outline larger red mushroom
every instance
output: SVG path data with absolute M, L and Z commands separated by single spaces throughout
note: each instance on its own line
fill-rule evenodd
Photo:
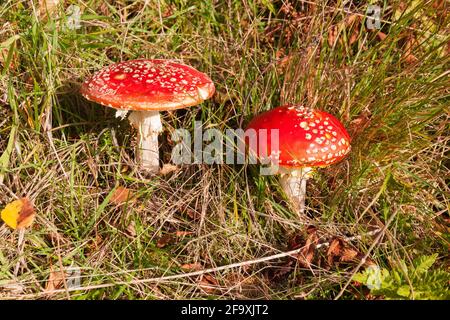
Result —
M 280 167 L 278 173 L 282 174 L 281 183 L 283 189 L 299 213 L 303 213 L 305 209 L 306 181 L 311 175 L 312 168 L 328 166 L 340 161 L 350 152 L 350 137 L 341 122 L 332 115 L 323 111 L 315 110 L 300 105 L 284 105 L 259 115 L 250 122 L 247 129 L 254 129 L 257 133 L 262 129 L 270 130 L 279 129 L 279 139 L 278 144 L 272 143 L 270 136 L 266 139 L 259 139 L 256 145 L 249 144 L 250 150 L 262 160 L 269 160 Z M 272 144 L 279 146 L 277 150 L 272 149 Z
M 139 142 L 137 156 L 140 163 L 144 170 L 151 172 L 157 171 L 159 167 L 158 135 L 162 130 L 162 126 L 159 111 L 179 109 L 197 105 L 212 96 L 215 90 L 214 84 L 208 76 L 189 66 L 169 60 L 158 59 L 148 60 L 141 59 L 123 62 L 111 65 L 99 71 L 84 82 L 81 88 L 82 95 L 87 99 L 118 110 L 117 115 L 124 117 L 128 111 L 132 111 L 129 117 L 129 121 L 138 131 Z

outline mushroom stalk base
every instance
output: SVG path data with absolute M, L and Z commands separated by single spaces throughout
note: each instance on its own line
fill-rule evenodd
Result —
M 130 114 L 129 119 L 130 123 L 138 130 L 138 136 L 137 159 L 142 169 L 150 173 L 157 173 L 159 170 L 159 155 L 158 136 L 162 129 L 162 125 L 159 111 L 134 111 Z
M 291 170 L 285 174 L 282 175 L 281 180 L 281 185 L 285 193 L 291 202 L 297 212 L 300 216 L 304 214 L 305 210 L 306 187 L 307 181 L 311 175 L 311 168 L 304 168 L 300 169 Z

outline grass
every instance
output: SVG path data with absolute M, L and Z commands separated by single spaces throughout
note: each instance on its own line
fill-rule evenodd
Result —
M 449 101 L 448 8 L 438 8 L 440 1 L 379 1 L 383 9 L 381 33 L 364 28 L 366 5 L 347 1 L 212 1 L 162 0 L 148 1 L 61 1 L 60 6 L 47 15 L 37 2 L 4 0 L 0 5 L 0 207 L 25 195 L 35 203 L 37 220 L 20 241 L 20 233 L 0 224 L 0 297 L 7 299 L 33 298 L 74 299 L 192 299 L 218 298 L 315 299 L 375 299 L 365 288 L 350 280 L 360 260 L 327 262 L 327 247 L 315 250 L 310 264 L 288 257 L 210 273 L 206 276 L 184 277 L 166 281 L 143 282 L 139 280 L 186 273 L 186 264 L 198 264 L 202 268 L 214 268 L 267 256 L 305 245 L 312 225 L 320 242 L 361 235 L 348 246 L 381 267 L 391 270 L 420 256 L 438 254 L 434 268 L 448 270 L 449 209 Z M 78 92 L 82 80 L 110 63 L 137 58 L 176 58 L 210 75 L 218 90 L 212 99 L 187 111 L 163 112 L 165 132 L 160 136 L 162 159 L 168 164 L 174 143 L 168 138 L 174 128 L 192 129 L 194 120 L 202 120 L 205 128 L 225 129 L 243 127 L 257 114 L 285 103 L 299 103 L 326 110 L 340 118 L 352 135 L 352 153 L 338 165 L 318 170 L 308 184 L 307 215 L 300 219 L 290 208 L 278 184 L 278 177 L 260 177 L 256 166 L 230 165 L 191 165 L 165 176 L 145 177 L 135 168 L 134 155 L 135 134 L 126 121 L 114 119 L 114 111 L 84 100 Z M 45 294 L 45 288 L 54 271 L 71 266 L 81 268 L 83 290 Z M 115 189 L 121 185 L 132 191 L 134 199 L 118 206 L 110 201 Z M 67 28 L 68 6 L 79 5 L 83 18 L 79 29 Z M 373 229 L 383 228 L 390 219 L 383 238 L 369 251 L 376 238 L 362 235 Z

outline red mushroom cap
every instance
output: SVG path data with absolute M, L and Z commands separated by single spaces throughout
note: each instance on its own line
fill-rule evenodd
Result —
M 155 59 L 153 60 L 132 60 L 111 65 L 99 71 L 83 83 L 80 93 L 87 99 L 116 109 L 133 110 L 172 110 L 196 105 L 211 97 L 215 90 L 212 80 L 206 75 L 189 66 L 168 60 Z
M 337 162 L 343 159 L 349 152 L 351 148 L 350 143 L 350 138 L 345 128 L 340 121 L 330 114 L 323 111 L 309 109 L 303 106 L 291 105 L 281 106 L 259 115 L 252 120 L 246 129 L 254 129 L 257 133 L 262 129 L 267 129 L 267 139 L 260 139 L 258 134 L 258 150 L 253 150 L 251 143 L 249 147 L 260 159 L 268 156 L 273 161 L 278 160 L 278 164 L 283 167 L 307 167 L 326 166 Z M 270 129 L 279 129 L 279 150 L 272 150 Z

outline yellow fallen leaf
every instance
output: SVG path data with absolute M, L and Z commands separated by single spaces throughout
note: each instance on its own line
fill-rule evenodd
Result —
M 13 229 L 19 229 L 26 228 L 31 226 L 34 220 L 35 216 L 35 211 L 33 206 L 27 198 L 24 198 L 17 200 L 10 203 L 2 210 L 1 214 L 1 218 L 7 225 Z

